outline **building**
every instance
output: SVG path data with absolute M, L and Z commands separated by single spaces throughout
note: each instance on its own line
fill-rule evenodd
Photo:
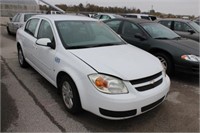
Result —
M 0 4 L 1 6 L 0 10 L 2 18 L 3 17 L 11 17 L 15 15 L 17 13 L 32 12 L 40 12 L 39 7 L 39 6 L 35 0 L 0 0 Z

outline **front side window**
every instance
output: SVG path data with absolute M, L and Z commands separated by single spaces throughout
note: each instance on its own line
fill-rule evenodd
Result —
M 126 43 L 120 38 L 107 26 L 103 23 L 102 22 L 90 21 L 56 21 L 55 24 L 61 40 L 65 48 L 70 48 L 87 47 L 94 47 L 110 45 L 118 45 Z
M 181 36 L 179 36 L 174 32 L 170 29 L 158 23 L 144 23 L 140 25 L 145 29 L 145 30 L 152 38 L 159 39 L 172 39 L 180 37 Z
M 188 23 L 198 32 L 199 34 L 200 32 L 200 26 L 196 23 L 192 21 Z
M 27 22 L 25 27 L 25 31 L 29 34 L 33 36 L 35 36 L 35 32 L 39 21 L 39 19 L 38 19 L 34 18 L 36 19 L 32 19 Z
M 48 38 L 52 41 L 53 41 L 53 37 L 54 39 L 53 34 L 53 33 L 50 25 L 48 21 L 44 20 L 43 19 L 40 25 L 37 38 L 39 39 L 42 38 Z
M 121 22 L 120 20 L 116 20 L 114 21 L 110 21 L 105 23 L 117 33 L 119 29 Z
M 188 32 L 189 29 L 191 29 L 186 23 L 175 21 L 174 24 L 174 29 L 175 31 L 179 31 Z
M 142 31 L 138 28 L 139 27 L 134 24 L 130 22 L 124 22 L 124 24 L 122 30 L 122 34 L 124 35 L 133 37 L 134 35 L 138 33 L 143 34 Z

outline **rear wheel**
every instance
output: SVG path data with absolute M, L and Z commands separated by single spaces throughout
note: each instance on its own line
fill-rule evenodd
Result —
M 25 68 L 29 65 L 28 64 L 25 59 L 23 53 L 22 49 L 19 45 L 18 50 L 18 60 L 21 67 Z
M 171 63 L 173 63 L 170 57 L 168 57 L 170 56 L 164 53 L 157 53 L 155 54 L 154 54 L 161 62 L 165 69 L 167 74 L 170 75 L 174 74 L 173 73 L 173 64 Z
M 11 34 L 11 33 L 8 26 L 7 27 L 7 31 L 10 36 Z
M 63 101 L 66 107 L 67 111 L 73 114 L 77 114 L 77 113 L 81 112 L 82 109 L 81 106 L 79 95 L 75 84 L 72 79 L 65 75 L 66 76 L 63 76 L 61 80 L 60 85 L 59 85 L 61 90 L 62 96 Z

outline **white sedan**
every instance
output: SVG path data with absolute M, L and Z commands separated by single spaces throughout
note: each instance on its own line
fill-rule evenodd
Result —
M 123 40 L 113 31 L 109 27 L 95 19 L 80 16 L 60 15 L 36 15 L 27 21 L 24 27 L 20 28 L 17 32 L 17 43 L 19 63 L 21 67 L 26 67 L 28 63 L 34 68 L 51 83 L 61 91 L 62 97 L 67 111 L 73 114 L 79 113 L 83 109 L 93 113 L 101 117 L 109 119 L 126 119 L 146 112 L 152 109 L 164 101 L 169 90 L 170 84 L 169 78 L 166 74 L 160 61 L 152 55 L 127 43 Z

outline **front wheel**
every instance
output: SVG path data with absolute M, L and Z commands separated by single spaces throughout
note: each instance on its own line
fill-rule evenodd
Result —
M 173 63 L 171 59 L 167 54 L 163 53 L 156 53 L 155 55 L 161 62 L 163 66 L 166 71 L 166 72 L 168 75 L 172 75 L 173 73 L 173 64 L 171 63 Z
M 76 114 L 80 112 L 82 110 L 79 96 L 75 83 L 72 80 L 72 79 L 67 76 L 63 76 L 61 82 L 59 83 L 61 83 L 60 87 L 62 94 L 62 98 L 68 112 L 73 113 L 71 114 Z
M 25 59 L 23 53 L 22 48 L 20 46 L 18 49 L 18 59 L 19 63 L 22 68 L 25 68 L 29 65 L 28 64 Z

